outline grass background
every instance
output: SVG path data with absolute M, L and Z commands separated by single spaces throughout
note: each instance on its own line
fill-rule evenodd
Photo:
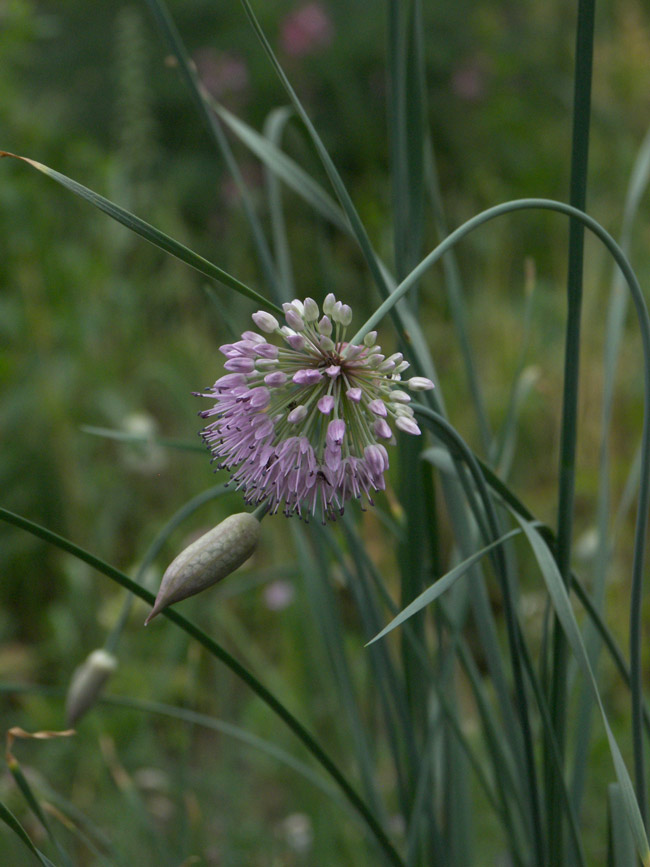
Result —
M 182 503 L 216 481 L 202 455 L 110 441 L 84 434 L 80 426 L 95 424 L 196 442 L 198 401 L 190 393 L 214 381 L 221 368 L 216 346 L 246 327 L 253 306 L 241 298 L 207 291 L 204 280 L 20 165 L 2 161 L 0 184 L 0 423 L 4 446 L 0 469 L 2 504 L 78 542 L 130 574 L 160 527 Z M 48 164 L 124 205 L 256 288 L 263 284 L 240 203 L 143 6 L 9 0 L 0 10 L 0 146 Z M 181 863 L 188 852 L 199 852 L 206 863 L 267 865 L 373 863 L 358 825 L 308 784 L 257 751 L 235 745 L 228 737 L 138 710 L 100 708 L 86 718 L 73 742 L 25 743 L 15 750 L 26 767 L 96 822 L 126 856 L 147 863 Z M 564 4 L 463 3 L 425 4 L 424 25 L 427 95 L 447 221 L 452 228 L 486 206 L 525 195 L 568 198 L 575 11 Z M 535 213 L 486 225 L 458 248 L 470 334 L 492 427 L 503 425 L 512 381 L 524 350 L 533 384 L 521 408 L 510 484 L 539 518 L 554 523 L 561 401 L 567 225 L 558 215 Z M 336 700 L 331 657 L 299 569 L 300 550 L 290 526 L 278 518 L 265 522 L 262 547 L 248 566 L 205 599 L 185 603 L 184 610 L 248 664 L 346 765 L 354 752 Z M 298 59 L 282 50 L 282 22 L 294 5 L 274 0 L 255 10 L 337 165 L 381 257 L 391 261 L 389 150 L 386 117 L 386 26 L 383 6 L 333 0 L 326 6 L 335 34 L 331 44 Z M 0 527 L 0 680 L 66 688 L 73 670 L 105 638 L 121 609 L 123 593 L 80 563 L 25 535 Z M 588 208 L 617 237 L 630 173 L 650 117 L 650 19 L 642 2 L 601 3 L 597 14 Z M 146 608 L 137 603 L 119 646 L 120 666 L 110 692 L 198 708 L 299 753 L 291 738 L 240 684 L 164 623 L 141 629 Z M 191 2 L 171 8 L 191 54 L 204 64 L 236 61 L 240 83 L 221 86 L 221 100 L 257 130 L 284 97 L 238 5 Z M 613 266 L 595 241 L 587 240 L 576 513 L 577 557 L 588 568 L 598 483 L 604 322 Z M 378 303 L 357 250 L 288 192 L 284 200 L 297 296 L 332 292 L 351 303 L 360 324 Z M 481 444 L 439 269 L 421 284 L 422 318 L 453 424 L 481 454 Z M 631 321 L 625 331 L 613 415 L 613 502 L 621 496 L 640 433 L 642 383 L 638 331 Z M 332 584 L 363 726 L 371 732 L 377 720 L 358 617 L 341 569 L 334 567 Z M 2 701 L 3 727 L 62 728 L 62 702 L 36 691 Z M 609 576 L 608 623 L 625 645 L 632 524 L 624 523 Z M 151 583 L 190 536 L 240 507 L 236 493 L 210 503 L 173 537 L 153 571 Z M 396 555 L 376 514 L 361 518 L 369 554 L 387 576 L 393 574 Z M 523 568 L 522 615 L 526 633 L 540 632 L 545 604 L 539 580 Z M 650 270 L 647 202 L 642 202 L 632 239 L 631 257 L 643 286 Z M 626 748 L 626 699 L 605 662 L 601 682 L 615 728 Z M 265 225 L 269 226 L 262 169 L 236 141 L 232 143 Z M 477 832 L 484 864 L 495 863 L 504 842 L 477 810 Z M 600 792 L 611 776 L 603 734 L 595 731 L 592 787 Z M 289 128 L 286 149 L 321 180 L 323 175 L 303 135 Z M 287 816 L 305 815 L 314 835 L 308 851 L 298 851 Z M 269 609 L 268 585 L 287 581 L 295 596 L 282 612 Z M 389 492 L 379 506 L 397 520 L 400 467 L 394 459 Z M 389 789 L 391 769 L 380 744 L 373 759 L 380 781 Z M 3 799 L 19 812 L 20 802 L 7 776 L 1 783 Z M 601 828 L 586 844 L 595 864 L 602 853 Z M 18 859 L 17 843 L 3 831 L 0 852 Z M 473 726 L 472 701 L 461 693 L 467 730 Z M 526 304 L 531 304 L 530 338 L 524 347 Z M 428 216 L 425 248 L 438 241 Z M 97 863 L 79 846 L 78 864 Z M 20 815 L 37 841 L 39 825 Z M 381 345 L 394 340 L 386 323 Z

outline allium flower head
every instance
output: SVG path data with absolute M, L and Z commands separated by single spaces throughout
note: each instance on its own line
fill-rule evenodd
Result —
M 325 298 L 322 314 L 313 298 L 283 304 L 285 326 L 269 313 L 261 310 L 251 317 L 261 333 L 246 330 L 239 341 L 221 346 L 227 372 L 201 397 L 217 398 L 213 407 L 199 414 L 212 420 L 201 433 L 219 467 L 233 471 L 232 478 L 250 505 L 266 502 L 273 513 L 281 507 L 287 516 L 317 514 L 323 521 L 334 518 L 348 499 L 365 497 L 372 505 L 371 492 L 385 489 L 384 474 L 390 464 L 384 443 L 394 442 L 393 428 L 419 436 L 408 393 L 401 389 L 401 375 L 409 366 L 399 352 L 386 358 L 376 343 L 376 332 L 370 332 L 359 346 L 345 342 L 346 331 L 352 320 L 352 309 L 330 294 Z M 432 381 L 416 376 L 403 384 L 415 391 L 433 388 Z M 280 340 L 281 345 L 269 342 L 271 334 Z

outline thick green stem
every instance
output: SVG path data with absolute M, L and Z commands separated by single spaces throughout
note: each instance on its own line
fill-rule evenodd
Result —
M 565 584 L 569 588 L 575 485 L 575 458 L 577 438 L 577 417 L 583 269 L 584 225 L 573 218 L 570 222 L 568 268 L 568 313 L 565 342 L 565 357 L 559 476 L 558 524 L 556 561 Z M 595 0 L 579 0 L 576 46 L 570 202 L 573 207 L 585 211 L 586 201 Z M 554 624 L 553 647 L 553 667 L 550 702 L 553 726 L 562 765 L 564 761 L 566 733 L 567 643 L 560 623 L 556 620 Z M 564 813 L 558 797 L 558 781 L 547 744 L 545 757 L 548 821 L 551 863 L 561 863 L 564 858 Z

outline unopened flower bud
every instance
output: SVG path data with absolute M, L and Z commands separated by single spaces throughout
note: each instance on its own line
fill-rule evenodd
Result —
M 318 329 L 321 334 L 328 337 L 331 335 L 333 328 L 331 321 L 327 315 L 324 315 L 318 323 Z
M 261 330 L 267 333 L 271 333 L 280 327 L 278 321 L 273 315 L 265 311 L 258 311 L 252 315 L 252 319 L 257 326 Z
M 306 417 L 308 412 L 307 408 L 303 405 L 299 405 L 289 412 L 287 417 L 287 421 L 291 424 L 298 424 L 303 421 Z
M 434 388 L 434 383 L 428 378 L 416 376 L 417 377 L 412 377 L 405 383 L 411 391 L 426 391 Z
M 350 306 L 346 304 L 342 304 L 340 309 L 339 316 L 339 320 L 342 325 L 347 326 L 351 324 L 352 320 L 352 310 Z
M 370 347 L 374 345 L 377 337 L 377 331 L 370 331 L 364 336 L 363 340 L 366 347 Z
M 253 553 L 258 544 L 260 533 L 260 523 L 254 514 L 243 512 L 228 517 L 218 525 L 186 548 L 169 566 L 163 576 L 160 588 L 153 607 L 145 622 L 145 626 L 161 611 L 169 605 L 198 593 L 224 578 L 244 563 Z
M 317 303 L 311 298 L 309 297 L 304 300 L 304 317 L 307 322 L 313 322 L 317 320 L 319 316 L 319 309 Z
M 396 416 L 395 424 L 398 429 L 406 433 L 414 435 L 421 435 L 421 430 L 415 421 L 407 416 L 403 415 Z
M 73 673 L 66 699 L 66 705 L 65 709 L 67 724 L 71 727 L 85 714 L 98 698 L 105 684 L 117 667 L 117 660 L 113 655 L 102 649 L 96 649 L 87 658 Z
M 333 310 L 336 303 L 336 299 L 333 293 L 328 293 L 322 304 L 324 314 L 330 316 Z
M 273 370 L 277 367 L 275 359 L 272 359 L 260 357 L 255 360 L 255 369 L 259 371 L 265 372 L 269 370 Z
M 300 334 L 293 332 L 287 339 L 287 341 L 292 348 L 296 351 L 301 351 L 305 348 L 306 344 L 305 338 Z
M 290 305 L 285 313 L 285 318 L 289 326 L 296 331 L 303 331 L 305 327 L 305 323 L 301 314 L 292 307 Z

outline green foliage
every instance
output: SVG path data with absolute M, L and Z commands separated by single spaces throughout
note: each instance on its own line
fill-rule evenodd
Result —
M 648 496 L 650 335 L 643 291 L 650 275 L 650 257 L 638 228 L 648 219 L 648 12 L 638 0 L 599 8 L 593 40 L 583 2 L 577 52 L 575 11 L 564 4 L 390 2 L 381 6 L 330 0 L 308 50 L 292 47 L 290 0 L 232 3 L 89 4 L 83 0 L 8 0 L 0 11 L 0 145 L 64 185 L 62 190 L 14 159 L 0 162 L 0 425 L 4 439 L 0 468 L 0 684 L 3 724 L 33 731 L 64 729 L 63 698 L 74 669 L 103 644 L 119 657 L 119 669 L 73 739 L 13 745 L 21 760 L 0 783 L 0 860 L 7 863 L 142 864 L 306 865 L 315 864 L 489 865 L 505 859 L 519 867 L 648 862 L 644 785 L 649 714 L 643 698 L 642 587 Z M 216 347 L 247 328 L 253 300 L 272 309 L 295 295 L 322 298 L 331 290 L 354 306 L 360 338 L 374 326 L 438 386 L 419 407 L 427 442 L 398 443 L 384 496 L 364 515 L 351 504 L 341 524 L 320 528 L 268 516 L 255 558 L 218 587 L 143 630 L 144 605 L 167 563 L 196 535 L 242 507 L 240 493 L 212 485 L 205 453 L 195 435 L 198 391 L 221 374 Z M 581 334 L 574 303 L 563 374 L 568 216 L 573 299 L 584 284 Z M 571 156 L 571 125 L 583 136 Z M 581 250 L 579 224 L 593 232 Z M 629 513 L 640 491 L 635 530 Z M 630 289 L 636 320 L 627 316 Z

